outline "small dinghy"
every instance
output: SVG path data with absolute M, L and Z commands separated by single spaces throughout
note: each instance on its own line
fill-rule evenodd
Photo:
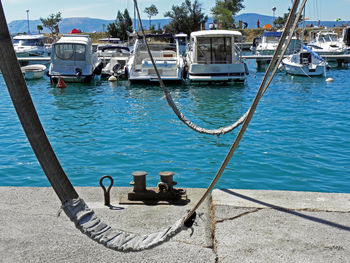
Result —
M 25 79 L 27 80 L 38 79 L 43 77 L 46 70 L 46 66 L 41 64 L 32 64 L 34 65 L 29 65 L 21 67 L 21 69 Z

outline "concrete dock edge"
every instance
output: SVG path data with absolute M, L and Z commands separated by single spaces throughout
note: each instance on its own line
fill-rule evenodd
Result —
M 0 187 L 0 223 L 0 262 L 46 262 L 50 261 L 61 262 L 350 262 L 350 194 L 338 194 L 299 192 L 224 189 L 214 189 L 210 198 L 200 207 L 195 225 L 190 229 L 182 232 L 170 241 L 153 249 L 135 253 L 124 253 L 113 251 L 91 240 L 77 230 L 64 213 L 58 218 L 57 213 L 60 207 L 60 202 L 51 188 L 7 187 Z M 171 225 L 184 215 L 202 195 L 205 189 L 186 189 L 190 200 L 189 204 L 180 206 L 166 205 L 147 206 L 143 205 L 118 205 L 119 196 L 127 193 L 131 188 L 113 188 L 111 197 L 112 209 L 103 206 L 103 194 L 101 188 L 89 187 L 77 187 L 78 193 L 96 213 L 99 217 L 112 226 L 126 231 L 141 234 L 152 233 Z

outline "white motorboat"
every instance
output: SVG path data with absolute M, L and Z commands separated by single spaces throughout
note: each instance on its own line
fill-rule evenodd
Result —
M 242 59 L 242 53 L 241 49 L 237 43 L 241 43 L 242 34 L 238 31 L 220 30 L 204 30 L 204 31 L 191 32 L 189 47 L 187 51 L 187 57 L 186 61 L 188 70 L 188 77 L 190 81 L 202 81 L 209 82 L 218 81 L 223 82 L 234 81 L 241 82 L 245 81 L 246 77 L 249 73 L 246 65 Z
M 171 34 L 150 34 L 145 36 L 146 39 L 155 63 L 162 80 L 167 81 L 181 81 L 183 78 L 183 73 L 184 63 L 183 58 L 180 52 L 178 39 L 177 39 Z M 153 65 L 149 56 L 144 38 L 140 35 L 135 43 L 133 51 L 127 64 L 128 72 L 128 77 L 130 81 L 158 81 L 158 79 Z
M 97 51 L 98 56 L 101 60 L 103 64 L 102 73 L 102 77 L 116 76 L 117 77 L 127 77 L 127 69 L 126 65 L 130 57 L 130 52 L 129 48 L 125 46 L 115 45 L 107 45 L 103 46 L 98 46 Z
M 303 50 L 297 53 L 290 55 L 282 60 L 282 64 L 281 64 L 279 69 L 287 71 L 285 72 L 292 75 L 309 76 L 318 76 L 325 75 L 328 68 L 328 63 L 321 57 L 316 53 L 303 45 Z
M 42 56 L 45 55 L 47 50 L 45 47 L 45 39 L 44 35 L 40 34 L 41 35 L 18 35 L 13 37 L 13 43 L 15 52 L 18 57 L 38 56 Z
M 250 49 L 257 55 L 273 55 L 278 45 L 280 39 L 282 35 L 282 31 L 265 31 L 261 36 L 253 40 L 253 45 Z M 293 36 L 286 52 L 286 54 L 292 54 L 296 51 L 300 50 L 301 42 L 296 36 Z
M 103 67 L 102 62 L 98 58 L 97 54 L 92 52 L 92 45 L 90 37 L 87 35 L 79 35 L 70 34 L 61 36 L 60 40 L 52 45 L 51 61 L 48 74 L 52 82 L 57 82 L 60 77 L 67 82 L 88 82 L 94 79 L 94 76 L 100 75 Z
M 23 74 L 25 79 L 28 80 L 38 79 L 43 77 L 46 70 L 46 66 L 41 64 L 31 64 L 33 65 L 29 65 L 21 67 L 21 70 Z
M 99 58 L 101 58 L 104 66 L 102 69 L 101 77 L 105 77 L 114 76 L 120 78 L 127 78 L 128 76 L 128 70 L 127 63 L 130 57 L 130 53 L 128 48 L 127 47 L 123 47 L 119 50 L 124 50 L 119 52 L 110 54 L 113 56 L 107 57 L 103 56 Z
M 318 31 L 312 31 L 308 34 L 310 35 L 309 39 L 311 39 L 311 40 L 307 46 L 310 49 L 320 55 L 338 55 L 346 53 L 346 47 L 344 43 L 341 39 L 339 39 L 337 34 L 333 31 L 327 30 L 320 30 Z

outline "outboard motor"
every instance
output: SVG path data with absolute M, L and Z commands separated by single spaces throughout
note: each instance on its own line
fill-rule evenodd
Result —
M 76 68 L 75 71 L 76 78 L 77 76 L 78 78 L 81 77 L 82 73 L 82 69 L 80 68 Z
M 118 70 L 119 71 L 121 67 L 121 64 L 120 63 L 116 63 L 113 67 L 113 69 L 112 69 L 115 75 L 118 75 L 119 74 Z

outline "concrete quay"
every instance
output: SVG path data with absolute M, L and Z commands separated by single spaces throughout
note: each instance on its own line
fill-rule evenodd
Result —
M 52 188 L 0 187 L 0 262 L 172 262 L 350 262 L 350 194 L 342 194 L 254 190 L 216 189 L 199 209 L 195 225 L 190 229 L 183 231 L 168 242 L 150 250 L 125 253 L 113 251 L 91 240 L 77 229 L 64 213 L 57 217 L 60 203 Z M 203 194 L 206 189 L 186 189 L 190 202 L 186 205 L 119 205 L 118 201 L 121 195 L 125 195 L 131 188 L 111 188 L 111 209 L 104 206 L 102 189 L 95 187 L 77 187 L 79 194 L 98 216 L 110 225 L 128 232 L 143 234 L 155 232 L 173 224 L 185 214 Z

